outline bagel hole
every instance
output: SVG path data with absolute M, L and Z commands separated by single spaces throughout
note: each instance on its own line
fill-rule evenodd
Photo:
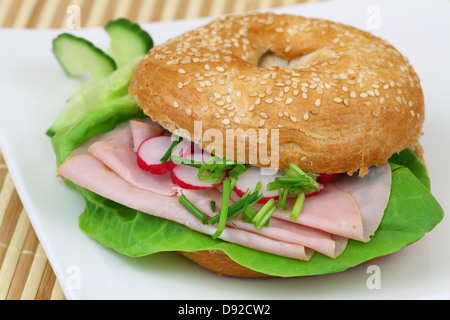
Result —
M 259 58 L 257 66 L 261 68 L 278 67 L 294 70 L 294 69 L 309 68 L 312 64 L 320 63 L 330 58 L 336 58 L 337 54 L 332 50 L 327 48 L 323 48 L 310 52 L 304 53 L 300 55 L 293 59 L 288 59 L 283 56 L 276 53 L 270 50 L 267 51 Z

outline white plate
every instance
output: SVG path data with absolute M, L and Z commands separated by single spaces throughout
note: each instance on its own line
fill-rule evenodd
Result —
M 85 205 L 80 195 L 65 186 L 55 175 L 55 160 L 50 141 L 45 135 L 46 130 L 59 112 L 65 101 L 79 85 L 76 80 L 66 78 L 51 52 L 51 40 L 62 30 L 44 31 L 31 31 L 1 29 L 0 36 L 2 45 L 0 64 L 0 146 L 18 191 L 35 230 L 68 299 L 316 299 L 387 299 L 406 298 L 419 299 L 450 298 L 450 225 L 447 218 L 420 241 L 395 254 L 375 261 L 380 273 L 381 287 L 370 289 L 371 275 L 368 263 L 342 273 L 324 276 L 289 279 L 236 279 L 218 276 L 202 269 L 174 253 L 164 253 L 137 259 L 127 258 L 103 247 L 86 236 L 78 227 L 78 217 Z M 421 78 L 426 98 L 426 110 L 425 135 L 422 139 L 434 193 L 446 212 L 450 212 L 449 178 L 450 149 L 447 144 L 450 140 L 449 56 L 450 11 L 448 1 L 367 1 L 356 0 L 318 3 L 285 8 L 280 11 L 330 19 L 349 24 L 374 33 L 388 40 L 408 57 Z M 144 25 L 158 43 L 205 22 L 201 20 L 148 24 Z M 108 47 L 108 38 L 102 28 L 68 31 L 87 38 L 104 48 Z

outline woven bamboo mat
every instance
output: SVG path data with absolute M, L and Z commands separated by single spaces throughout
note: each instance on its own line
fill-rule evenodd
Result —
M 284 6 L 317 0 L 0 0 L 0 27 L 30 29 L 67 28 L 68 17 L 72 10 L 78 10 L 80 18 L 79 27 L 90 27 L 103 26 L 109 20 L 120 17 L 124 17 L 140 23 L 204 17 Z M 63 300 L 65 297 L 30 222 L 15 188 L 0 150 L 0 300 Z

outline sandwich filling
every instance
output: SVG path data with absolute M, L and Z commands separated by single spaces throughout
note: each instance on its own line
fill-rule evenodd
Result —
M 259 197 L 245 204 L 238 214 L 227 211 L 228 216 L 222 220 L 220 214 L 225 206 L 230 209 L 235 205 L 243 202 L 257 187 L 259 180 L 275 180 L 282 176 L 281 172 L 267 176 L 259 176 L 257 168 L 245 168 L 255 185 L 241 193 L 236 187 L 240 177 L 236 177 L 233 189 L 226 198 L 224 181 L 230 182 L 229 173 L 220 175 L 220 183 L 212 184 L 208 187 L 199 187 L 197 183 L 189 184 L 185 183 L 186 178 L 176 179 L 174 167 L 180 170 L 194 170 L 198 175 L 198 169 L 184 163 L 176 163 L 171 171 L 154 173 L 142 169 L 138 163 L 139 149 L 145 142 L 154 137 L 164 137 L 164 131 L 153 122 L 135 119 L 126 122 L 108 134 L 96 136 L 77 149 L 58 169 L 58 174 L 93 192 L 130 208 L 179 223 L 191 229 L 235 244 L 273 254 L 308 261 L 316 251 L 334 259 L 343 252 L 349 239 L 367 243 L 378 227 L 388 203 L 391 189 L 391 169 L 389 165 L 371 168 L 365 177 L 341 175 L 335 180 L 322 184 L 319 190 L 296 196 L 288 195 L 281 206 L 282 197 L 267 191 L 267 184 L 259 189 Z M 151 150 L 152 153 L 163 154 L 170 148 L 170 144 Z M 301 200 L 302 204 L 294 218 L 291 213 Z M 260 221 L 254 219 L 257 215 L 266 217 Z M 241 174 L 242 179 L 249 179 Z M 253 219 L 248 218 L 253 213 Z

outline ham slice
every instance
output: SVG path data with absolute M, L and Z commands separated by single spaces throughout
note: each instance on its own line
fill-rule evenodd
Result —
M 149 191 L 134 187 L 115 173 L 94 157 L 86 154 L 68 158 L 58 169 L 58 174 L 87 189 L 109 199 L 126 206 L 149 214 L 179 223 L 193 230 L 206 234 L 212 235 L 216 231 L 216 227 L 212 225 L 205 225 L 182 206 L 178 203 L 178 198 L 159 195 Z M 227 226 L 219 238 L 226 241 L 261 251 L 292 258 L 303 260 L 309 260 L 314 252 L 303 246 L 278 241 L 249 232 L 228 227 Z
M 255 229 L 253 224 L 245 222 L 240 218 L 236 218 L 228 221 L 227 225 L 234 228 L 251 232 L 273 239 L 288 243 L 296 244 L 304 246 L 326 255 L 330 257 L 335 258 L 341 254 L 345 248 L 347 243 L 347 238 L 336 236 L 320 230 L 275 218 L 271 219 L 268 227 L 265 227 L 260 230 Z M 211 217 L 215 214 L 211 210 L 210 202 L 215 201 L 217 210 L 220 209 L 222 201 L 222 193 L 215 188 L 210 190 L 184 190 L 183 193 L 194 205 L 207 215 Z M 231 199 L 230 204 L 234 203 Z
M 355 177 L 344 175 L 334 182 L 333 185 L 339 189 L 350 194 L 357 204 L 361 214 L 363 229 L 361 236 L 361 241 L 368 242 L 378 228 L 389 201 L 392 179 L 390 164 L 386 164 L 379 167 L 373 167 L 369 169 L 369 173 L 363 178 Z
M 141 144 L 146 140 L 151 137 L 156 136 L 163 135 L 164 129 L 151 122 L 143 120 L 130 120 L 129 124 L 130 124 L 133 142 L 133 148 L 136 153 Z
M 112 144 L 104 141 L 100 141 L 95 143 L 88 149 L 91 154 L 107 166 L 117 174 L 133 186 L 156 193 L 156 194 L 170 196 L 177 194 L 180 188 L 172 182 L 170 172 L 163 175 L 154 175 L 148 172 L 141 170 L 137 164 L 137 157 L 132 148 Z
M 369 173 L 365 177 L 341 175 L 335 182 L 327 184 L 326 188 L 318 195 L 306 199 L 298 219 L 296 223 L 315 228 L 340 236 L 364 242 L 370 241 L 370 235 L 373 235 L 380 223 L 389 200 L 391 185 L 391 172 L 389 163 L 378 168 L 373 167 L 369 169 Z M 289 220 L 289 212 L 278 209 L 274 216 L 283 220 Z M 287 208 L 292 207 L 295 199 L 288 199 Z

